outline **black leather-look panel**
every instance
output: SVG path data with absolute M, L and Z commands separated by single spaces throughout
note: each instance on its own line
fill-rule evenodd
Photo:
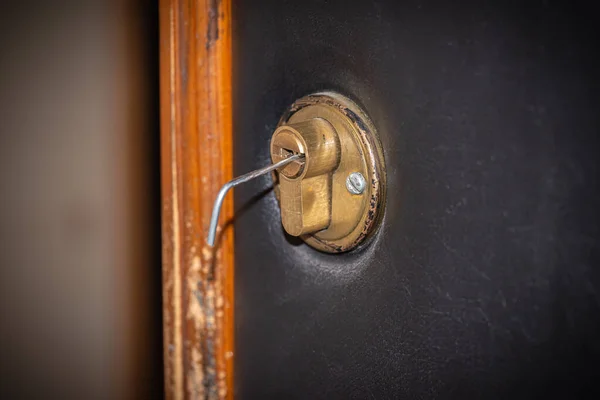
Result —
M 541 1 L 511 6 L 502 2 L 468 5 L 445 1 L 256 1 L 234 2 L 234 88 L 235 172 L 240 174 L 268 163 L 268 141 L 281 114 L 296 98 L 318 90 L 334 89 L 355 99 L 369 113 L 379 131 L 385 151 L 388 181 L 387 207 L 382 227 L 370 245 L 358 252 L 341 255 L 322 254 L 284 235 L 269 177 L 236 188 L 236 396 L 241 399 L 276 398 L 322 399 L 373 398 L 538 398 L 542 396 L 598 397 L 600 390 L 600 286 L 598 265 L 599 235 L 597 136 L 600 131 L 595 32 L 592 10 L 568 1 L 557 7 Z

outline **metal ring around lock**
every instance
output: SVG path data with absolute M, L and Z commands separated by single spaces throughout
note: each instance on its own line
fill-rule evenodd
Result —
M 299 126 L 306 121 L 317 118 L 325 120 L 333 126 L 340 142 L 340 157 L 339 164 L 331 176 L 331 221 L 326 229 L 300 236 L 303 241 L 320 251 L 338 253 L 351 250 L 362 244 L 374 234 L 381 220 L 385 204 L 385 166 L 383 152 L 374 126 L 364 111 L 355 103 L 346 97 L 334 92 L 319 92 L 301 98 L 294 102 L 280 119 L 278 126 Z M 365 179 L 365 189 L 359 193 L 350 192 L 345 185 L 350 174 L 361 174 Z M 276 184 L 277 199 L 281 198 Z M 274 179 L 278 182 L 278 173 L 274 173 Z

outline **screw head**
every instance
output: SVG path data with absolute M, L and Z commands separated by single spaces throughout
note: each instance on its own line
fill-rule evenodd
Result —
M 365 191 L 366 187 L 366 181 L 363 175 L 359 172 L 353 172 L 347 177 L 346 182 L 346 187 L 349 192 L 356 195 L 361 194 Z

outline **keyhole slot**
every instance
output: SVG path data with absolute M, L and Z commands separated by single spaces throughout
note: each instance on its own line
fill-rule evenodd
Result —
M 298 153 L 290 149 L 281 147 L 280 150 L 280 156 L 284 158 L 287 158 L 294 155 L 298 154 Z

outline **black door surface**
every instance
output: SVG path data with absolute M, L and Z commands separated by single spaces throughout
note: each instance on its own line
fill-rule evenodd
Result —
M 382 225 L 369 247 L 339 256 L 321 253 L 285 235 L 269 176 L 236 189 L 236 397 L 243 399 L 268 398 L 537 398 L 543 395 L 596 398 L 599 393 L 600 280 L 597 267 L 599 230 L 597 141 L 599 108 L 595 40 L 597 32 L 591 6 L 569 2 L 475 2 L 471 4 L 440 1 L 310 1 L 255 0 L 233 2 L 234 128 L 235 173 L 240 174 L 269 163 L 269 139 L 282 113 L 295 99 L 319 90 L 335 90 L 357 101 L 373 119 L 383 145 L 387 172 L 387 205 Z

